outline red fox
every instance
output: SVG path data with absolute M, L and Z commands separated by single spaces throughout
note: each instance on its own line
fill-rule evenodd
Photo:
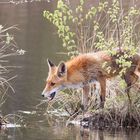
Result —
M 48 77 L 46 81 L 46 85 L 42 93 L 42 97 L 46 97 L 50 100 L 52 100 L 57 92 L 66 88 L 83 88 L 82 105 L 83 103 L 84 108 L 86 108 L 88 103 L 89 89 L 89 83 L 91 83 L 97 80 L 100 84 L 101 94 L 100 92 L 101 106 L 104 107 L 105 98 L 106 94 L 106 80 L 115 76 L 118 75 L 121 69 L 117 63 L 116 62 L 116 58 L 125 53 L 123 52 L 118 54 L 114 56 L 109 55 L 106 51 L 97 51 L 99 52 L 92 53 L 82 54 L 66 62 L 60 62 L 58 66 L 57 66 L 49 60 L 47 60 L 49 68 L 49 70 Z M 122 77 L 125 81 L 127 85 L 126 91 L 128 94 L 132 84 L 133 84 L 137 81 L 140 76 L 140 55 L 137 54 L 132 57 L 130 57 L 130 59 L 132 63 L 131 67 L 127 69 L 125 74 Z M 106 69 L 102 67 L 104 62 L 106 62 L 108 66 L 112 67 L 111 68 L 110 72 L 108 73 Z

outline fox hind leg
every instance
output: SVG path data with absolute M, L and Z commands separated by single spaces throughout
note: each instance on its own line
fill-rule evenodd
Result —
M 130 90 L 133 84 L 135 84 L 139 77 L 133 72 L 131 71 L 132 72 L 128 72 L 124 75 L 124 79 L 127 85 L 126 92 L 130 103 L 131 103 Z

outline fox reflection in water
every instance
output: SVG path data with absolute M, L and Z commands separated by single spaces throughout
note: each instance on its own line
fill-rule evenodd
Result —
M 104 140 L 104 132 L 101 130 L 94 131 L 96 130 L 92 131 L 88 129 L 82 128 L 80 130 L 80 136 L 78 136 L 77 135 L 76 140 Z
M 126 130 L 119 128 L 121 129 L 114 129 L 116 128 L 112 129 L 114 128 L 111 129 L 107 128 L 110 130 L 98 130 L 92 129 L 94 130 L 86 129 L 82 127 L 81 129 L 80 127 L 80 131 L 78 128 L 78 132 L 80 133 L 77 133 L 76 138 L 76 140 L 115 140 L 113 139 L 118 140 L 139 140 L 140 133 L 139 132 L 137 129 L 131 130 L 133 129 L 124 129 Z

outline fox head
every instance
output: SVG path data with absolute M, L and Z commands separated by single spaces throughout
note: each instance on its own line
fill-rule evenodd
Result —
M 48 76 L 46 80 L 46 85 L 42 93 L 43 98 L 44 97 L 46 97 L 50 100 L 52 100 L 56 94 L 58 92 L 64 88 L 64 83 L 66 82 L 67 78 L 67 71 L 66 64 L 64 62 L 60 62 L 58 66 L 57 66 L 54 64 L 48 59 L 47 61 L 49 69 Z

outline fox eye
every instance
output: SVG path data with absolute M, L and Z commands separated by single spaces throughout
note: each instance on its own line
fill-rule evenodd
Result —
M 51 81 L 50 85 L 53 86 L 56 84 L 52 82 Z

